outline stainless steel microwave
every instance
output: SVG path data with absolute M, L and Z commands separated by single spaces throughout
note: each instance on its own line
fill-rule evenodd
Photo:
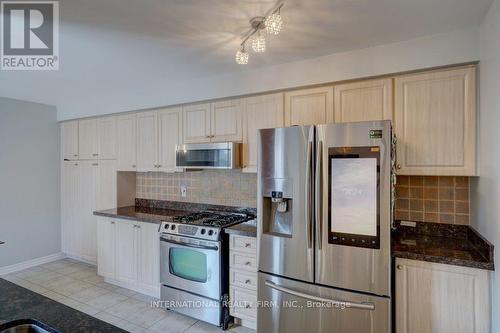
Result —
M 241 167 L 240 159 L 241 143 L 227 142 L 221 142 L 219 143 L 205 143 L 176 145 L 176 167 L 188 169 L 235 169 Z

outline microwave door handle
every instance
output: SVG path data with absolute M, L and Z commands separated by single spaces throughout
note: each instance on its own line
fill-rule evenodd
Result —
M 209 250 L 213 250 L 217 251 L 219 247 L 215 246 L 209 246 L 193 244 L 183 242 L 170 239 L 166 239 L 162 237 L 160 237 L 160 240 L 164 242 L 174 244 L 192 248 L 202 249 Z
M 323 145 L 323 141 L 319 140 L 317 146 L 316 152 L 315 179 L 315 215 L 318 249 L 321 250 L 322 246 L 322 213 L 321 209 L 322 199 L 322 180 L 323 182 L 322 173 L 322 167 Z
M 307 144 L 306 161 L 306 181 L 305 185 L 306 197 L 305 211 L 306 227 L 307 245 L 308 249 L 312 249 L 312 214 L 311 210 L 312 202 L 312 192 L 311 187 L 312 179 L 312 165 L 313 143 L 310 139 Z
M 305 299 L 312 300 L 318 302 L 332 304 L 345 304 L 345 308 L 350 308 L 366 310 L 372 311 L 375 310 L 375 304 L 370 302 L 353 302 L 341 300 L 331 299 L 311 295 L 298 291 L 281 286 L 271 281 L 265 280 L 265 285 L 271 288 L 282 292 L 291 295 L 299 297 Z

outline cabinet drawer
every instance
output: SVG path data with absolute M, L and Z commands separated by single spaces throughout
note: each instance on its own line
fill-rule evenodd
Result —
M 230 235 L 230 249 L 233 250 L 238 251 L 255 254 L 256 256 L 257 248 L 256 238 L 236 235 Z
M 231 315 L 238 318 L 245 319 L 249 319 L 254 320 L 257 316 L 257 297 L 256 293 L 249 292 L 243 289 L 236 287 L 230 287 L 230 299 L 232 303 L 230 310 Z
M 249 254 L 231 251 L 230 252 L 230 267 L 232 268 L 241 269 L 246 271 L 257 272 L 257 262 L 256 255 Z
M 230 285 L 232 285 L 244 288 L 250 290 L 257 290 L 257 275 L 258 274 L 247 271 L 242 271 L 238 270 L 230 269 Z

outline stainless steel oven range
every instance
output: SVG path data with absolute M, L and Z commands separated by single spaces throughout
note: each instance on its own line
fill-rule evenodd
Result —
M 228 235 L 223 232 L 223 228 L 246 221 L 255 217 L 246 214 L 214 211 L 203 211 L 172 218 L 172 220 L 163 222 L 160 228 L 160 265 L 161 299 L 169 309 L 221 327 L 226 330 L 230 321 L 229 311 L 224 301 L 228 296 L 229 291 L 228 252 Z

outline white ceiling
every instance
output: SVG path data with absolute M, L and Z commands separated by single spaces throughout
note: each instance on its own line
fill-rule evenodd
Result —
M 400 41 L 479 25 L 493 0 L 287 0 L 282 10 L 284 29 L 282 34 L 269 40 L 267 53 L 260 55 L 251 54 L 249 66 L 239 66 L 234 63 L 234 55 L 242 35 L 248 30 L 250 17 L 266 14 L 277 2 L 266 0 L 241 1 L 231 0 L 60 0 L 60 70 L 56 72 L 0 72 L 0 96 L 29 100 L 68 108 L 72 105 L 79 107 L 105 93 L 112 94 L 142 92 L 151 84 L 162 81 L 179 82 L 226 73 L 250 70 L 255 68 Z

